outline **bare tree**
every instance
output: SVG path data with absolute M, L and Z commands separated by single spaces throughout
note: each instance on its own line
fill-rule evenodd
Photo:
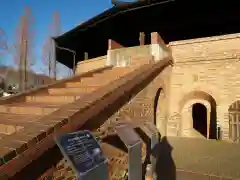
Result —
M 60 33 L 60 17 L 58 12 L 55 12 L 53 16 L 52 20 L 49 26 L 49 33 L 43 46 L 43 63 L 46 68 L 47 66 L 47 74 L 54 77 L 54 79 L 56 79 L 57 73 L 57 64 L 56 60 L 53 56 L 53 44 L 51 37 L 54 37 L 59 35 Z
M 14 59 L 19 71 L 19 80 L 20 90 L 24 90 L 27 88 L 28 78 L 27 80 L 28 74 L 28 73 L 35 62 L 34 61 L 32 47 L 33 49 L 33 28 L 34 20 L 31 11 L 29 7 L 26 7 L 24 11 L 24 15 L 20 17 L 20 23 L 17 27 L 16 32 L 16 41 L 14 44 Z
M 7 42 L 7 37 L 3 29 L 0 28 L 0 65 L 5 65 L 4 61 L 3 58 L 4 60 L 4 55 L 6 55 L 8 49 Z
M 8 55 L 9 51 L 8 43 L 7 39 L 7 35 L 5 34 L 4 30 L 0 28 L 0 65 L 2 70 L 0 76 L 0 89 L 4 90 L 5 89 L 5 85 L 6 79 L 8 75 L 8 73 L 11 68 L 6 67 L 6 61 L 7 57 L 6 56 Z
M 42 50 L 42 55 L 43 65 L 46 66 L 42 69 L 44 73 L 45 73 L 49 76 L 52 76 L 52 66 L 51 51 L 48 49 L 51 47 L 49 47 L 51 43 L 49 42 L 50 40 L 48 37 L 43 45 Z

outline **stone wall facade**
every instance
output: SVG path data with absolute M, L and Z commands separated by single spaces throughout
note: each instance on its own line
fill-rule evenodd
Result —
M 149 79 L 139 85 L 138 90 L 129 93 L 129 96 L 126 95 L 126 98 L 130 98 L 128 97 L 131 96 L 131 100 L 126 103 L 105 122 L 104 126 L 116 121 L 139 121 L 143 120 L 145 121 L 149 121 L 155 124 L 159 130 L 162 136 L 167 135 L 166 129 L 167 123 L 167 110 L 169 98 L 170 77 L 171 77 L 172 68 L 173 67 L 169 66 L 160 73 L 155 75 Z
M 144 46 L 126 47 L 124 47 L 113 49 L 108 50 L 108 55 L 107 65 L 111 65 L 119 67 L 123 67 L 131 65 L 131 58 L 136 55 L 138 55 L 145 56 L 150 54 L 151 50 L 151 46 L 149 45 L 144 45 Z
M 240 94 L 240 74 L 238 70 L 240 67 L 239 57 L 240 51 L 240 34 L 231 34 L 231 35 L 203 38 L 174 42 L 170 42 L 168 47 L 173 59 L 174 63 L 173 67 L 168 67 L 158 75 L 129 102 L 120 109 L 110 120 L 123 119 L 133 120 L 144 119 L 149 120 L 155 123 L 162 135 L 175 136 L 196 137 L 203 138 L 203 135 L 196 131 L 193 127 L 193 117 L 192 113 L 194 104 L 199 103 L 206 107 L 206 115 L 207 123 L 206 138 L 220 139 L 227 140 L 232 140 L 229 136 L 235 133 L 235 136 L 240 137 L 240 125 L 238 125 L 240 118 L 238 114 L 234 111 L 229 112 L 230 106 L 234 103 L 239 102 Z M 237 125 L 234 133 L 234 126 L 230 123 L 231 117 Z M 232 112 L 233 115 L 229 116 Z
M 172 42 L 166 46 L 158 33 L 152 33 L 152 41 L 151 45 L 127 48 L 113 42 L 109 51 L 111 51 L 111 57 L 108 53 L 107 61 L 110 59 L 116 61 L 110 65 L 118 66 L 120 65 L 116 59 L 124 60 L 140 54 L 152 56 L 155 63 L 167 56 L 172 57 L 174 64 L 168 67 L 162 72 L 155 76 L 147 85 L 143 86 L 141 91 L 136 94 L 130 94 L 133 98 L 111 117 L 107 123 L 120 119 L 132 120 L 145 119 L 155 123 L 162 135 L 174 136 L 195 137 L 204 138 L 203 134 L 199 133 L 194 126 L 193 107 L 197 104 L 203 105 L 206 109 L 205 121 L 206 119 L 206 138 L 229 140 L 233 140 L 235 135 L 235 141 L 240 141 L 240 108 L 229 108 L 240 104 L 240 74 L 238 69 L 240 69 L 240 34 L 234 34 Z M 129 66 L 131 63 L 125 63 L 124 66 Z M 140 64 L 141 58 L 136 59 Z
M 106 62 L 107 56 L 102 56 L 100 57 L 99 57 L 83 61 L 78 62 L 76 70 L 76 74 L 78 74 L 86 72 L 100 68 L 102 68 L 106 66 Z
M 217 129 L 221 130 L 221 135 L 223 139 L 228 140 L 229 134 L 229 108 L 231 104 L 239 100 L 240 96 L 240 74 L 238 70 L 240 67 L 239 57 L 240 49 L 240 34 L 233 34 L 229 35 L 196 39 L 176 42 L 172 42 L 169 44 L 171 49 L 174 62 L 174 66 L 172 70 L 171 78 L 169 106 L 169 118 L 167 131 L 169 135 L 177 135 L 179 131 L 181 136 L 198 136 L 192 130 L 192 117 L 191 113 L 193 104 L 200 103 L 204 105 L 207 109 L 209 116 L 214 113 L 216 117 L 209 117 L 209 121 L 213 120 Z M 171 120 L 175 115 L 179 115 L 176 120 Z
M 148 57 L 151 56 L 151 59 L 156 62 L 169 56 L 169 50 L 159 34 L 157 32 L 153 32 L 152 34 L 151 32 L 151 44 L 149 45 L 145 45 L 141 44 L 140 46 L 129 47 L 125 47 L 112 40 L 109 40 L 109 46 L 107 54 L 107 60 L 106 65 L 111 65 L 120 67 L 133 66 L 134 66 L 135 62 L 133 62 L 135 57 L 139 60 L 139 65 L 140 64 L 144 64 L 144 58 L 143 59 L 139 59 L 139 56 L 144 57 Z

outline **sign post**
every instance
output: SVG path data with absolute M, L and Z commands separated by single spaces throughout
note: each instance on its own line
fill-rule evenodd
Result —
M 126 125 L 122 125 L 124 126 L 118 126 L 116 127 L 116 131 L 118 135 L 128 149 L 128 180 L 142 180 L 142 157 L 141 159 L 142 142 L 138 135 L 137 134 L 134 129 Z
M 147 149 L 150 149 L 152 151 L 156 146 L 158 144 L 160 140 L 160 135 L 158 131 L 158 130 L 155 125 L 151 123 L 145 122 L 144 124 L 140 126 L 140 127 L 144 133 L 148 136 L 150 140 L 150 144 L 147 144 L 147 146 L 151 146 Z M 155 171 L 156 162 L 157 160 L 155 159 L 157 158 L 152 155 L 150 156 L 150 160 L 152 167 L 153 171 Z
M 61 151 L 66 160 L 68 161 L 72 168 L 75 172 L 78 180 L 91 180 L 95 179 L 100 180 L 108 180 L 108 171 L 107 160 L 103 155 L 101 148 L 99 144 L 90 131 L 77 131 L 79 132 L 70 133 L 62 135 L 59 137 L 55 138 L 55 140 Z

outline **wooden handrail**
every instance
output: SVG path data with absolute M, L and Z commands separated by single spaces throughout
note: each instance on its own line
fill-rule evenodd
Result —
M 46 132 L 39 128 L 39 135 L 36 136 L 40 137 L 34 146 L 33 144 L 26 150 L 5 164 L 0 167 L 0 172 L 2 172 L 10 177 L 20 171 L 34 160 L 38 158 L 42 154 L 53 147 L 54 147 L 55 143 L 53 139 L 60 134 L 77 130 L 77 129 L 82 128 L 91 130 L 95 128 L 95 126 L 100 126 L 96 123 L 101 123 L 102 120 L 104 121 L 107 119 L 101 119 L 101 113 L 107 114 L 108 113 L 114 113 L 112 107 L 113 104 L 119 104 L 119 99 L 121 102 L 124 98 L 124 104 L 135 95 L 130 93 L 136 87 L 135 93 L 140 90 L 138 87 L 140 83 L 142 86 L 145 82 L 145 86 L 151 82 L 152 78 L 156 77 L 164 68 L 171 64 L 171 60 L 165 59 L 154 64 L 150 64 L 142 66 L 124 77 L 99 89 L 92 93 L 78 100 L 71 104 L 64 106 L 58 110 L 49 115 L 39 119 L 39 122 L 43 121 L 47 119 L 52 119 L 55 124 L 52 130 L 45 128 Z M 18 133 L 13 134 L 6 137 L 10 139 L 18 137 L 17 136 Z M 24 128 L 24 132 L 31 131 L 31 126 Z M 68 117 L 64 116 L 65 112 Z M 95 120 L 97 116 L 98 121 Z

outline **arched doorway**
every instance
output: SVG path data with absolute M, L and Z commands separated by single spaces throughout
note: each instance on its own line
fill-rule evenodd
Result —
M 162 136 L 166 135 L 166 121 L 165 117 L 166 111 L 165 113 L 166 107 L 165 94 L 162 88 L 159 88 L 157 92 L 156 93 L 154 100 L 154 123 L 157 128 Z
M 239 143 L 240 143 L 240 101 L 235 101 L 237 102 L 232 103 L 229 108 L 229 139 L 234 142 Z
M 207 138 L 207 109 L 204 104 L 199 103 L 195 103 L 192 108 L 192 113 L 193 127 L 195 130 L 201 134 L 206 138 Z
M 180 128 L 180 132 L 181 136 L 190 137 L 198 137 L 210 139 L 217 139 L 217 133 L 216 112 L 216 102 L 212 96 L 202 91 L 194 91 L 185 95 L 182 99 L 179 104 L 179 111 L 181 115 Z

